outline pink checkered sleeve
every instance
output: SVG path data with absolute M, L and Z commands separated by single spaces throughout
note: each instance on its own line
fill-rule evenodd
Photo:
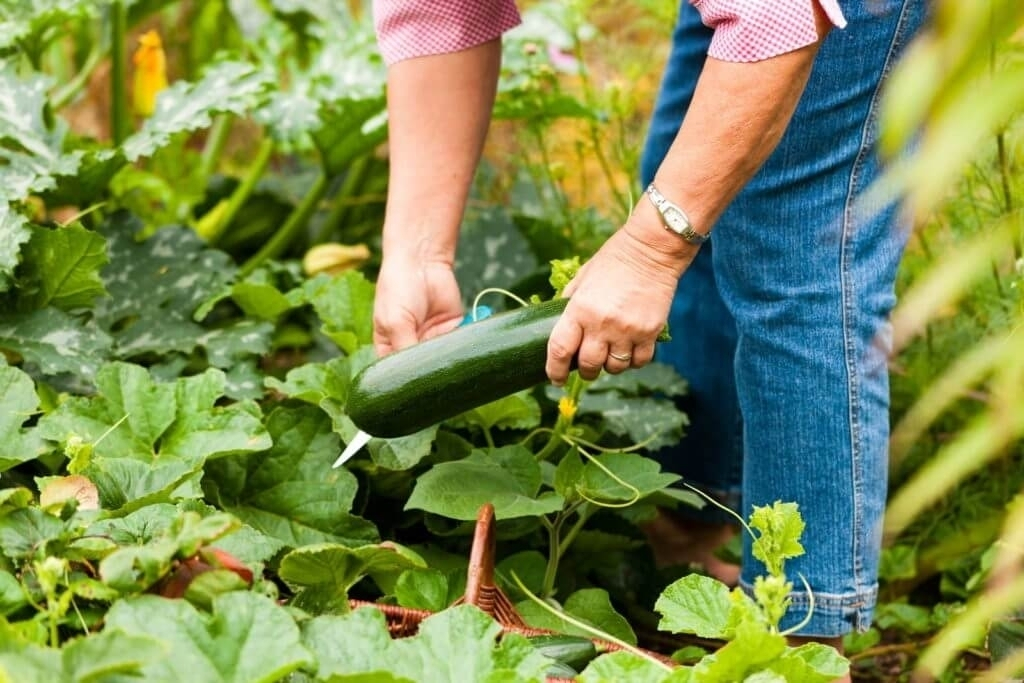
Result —
M 460 51 L 492 40 L 521 22 L 514 0 L 373 0 L 373 10 L 379 45 L 385 60 L 388 64 L 415 57 Z
M 818 2 L 833 25 L 839 28 L 845 27 L 846 21 L 837 0 L 689 0 L 700 13 L 704 24 L 715 30 L 707 55 L 720 60 L 734 62 L 755 62 L 796 50 L 816 42 L 818 38 L 815 19 L 814 3 Z

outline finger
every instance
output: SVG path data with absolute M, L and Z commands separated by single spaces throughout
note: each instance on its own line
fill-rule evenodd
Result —
M 451 331 L 458 327 L 465 316 L 460 312 L 455 317 L 439 320 L 435 322 L 429 322 L 425 330 L 422 335 L 423 340 L 429 339 Z
M 608 356 L 604 366 L 605 370 L 611 374 L 618 374 L 631 367 L 633 355 L 632 349 L 626 350 L 626 346 L 620 345 L 613 345 L 609 350 Z
M 554 328 L 548 342 L 547 349 L 546 373 L 551 381 L 556 386 L 562 386 L 568 378 L 573 358 L 577 355 L 582 337 L 582 328 L 573 320 L 563 315 Z
M 374 336 L 378 354 L 382 356 L 387 354 L 415 344 L 419 339 L 414 325 L 407 322 L 392 323 L 376 322 Z
M 655 342 L 641 342 L 634 346 L 632 352 L 631 367 L 635 368 L 639 368 L 648 364 L 653 360 L 655 353 Z
M 578 357 L 579 374 L 582 378 L 589 381 L 597 378 L 608 357 L 608 346 L 606 342 L 596 339 L 593 335 L 584 337 L 579 350 Z

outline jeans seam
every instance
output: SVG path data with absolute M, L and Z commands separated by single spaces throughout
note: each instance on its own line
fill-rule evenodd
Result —
M 882 68 L 882 72 L 871 98 L 869 108 L 862 129 L 860 146 L 852 167 L 843 217 L 843 226 L 840 259 L 842 310 L 845 362 L 848 379 L 850 443 L 854 502 L 852 506 L 854 579 L 856 585 L 864 585 L 862 580 L 864 569 L 860 551 L 861 541 L 860 535 L 863 522 L 859 512 L 861 506 L 857 503 L 863 496 L 863 485 L 857 464 L 861 459 L 860 393 L 855 330 L 851 329 L 851 321 L 855 320 L 854 299 L 855 293 L 850 270 L 849 253 L 856 229 L 853 215 L 857 192 L 867 156 L 871 150 L 871 132 L 876 123 L 882 88 L 892 68 L 895 53 L 902 42 L 908 6 L 914 0 L 904 0 Z

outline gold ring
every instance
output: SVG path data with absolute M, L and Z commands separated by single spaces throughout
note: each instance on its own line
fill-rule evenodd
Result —
M 628 353 L 624 354 L 617 354 L 611 351 L 609 354 L 610 357 L 622 362 L 628 362 L 632 359 L 632 354 Z

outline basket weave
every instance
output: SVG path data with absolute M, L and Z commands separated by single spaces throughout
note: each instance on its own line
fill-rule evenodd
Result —
M 495 619 L 505 633 L 515 633 L 526 636 L 553 635 L 555 631 L 530 627 L 526 624 L 510 599 L 494 582 L 496 540 L 495 535 L 495 518 L 493 505 L 486 503 L 479 511 L 472 544 L 468 570 L 466 592 L 452 605 L 467 604 L 474 605 Z M 416 634 L 421 623 L 435 612 L 357 600 L 349 600 L 351 608 L 371 607 L 384 613 L 390 635 L 395 638 L 408 637 Z M 597 638 L 591 638 L 599 653 L 623 650 L 618 644 Z M 644 651 L 649 655 L 669 664 L 674 664 L 672 660 L 658 653 Z M 548 683 L 573 680 L 549 677 Z

